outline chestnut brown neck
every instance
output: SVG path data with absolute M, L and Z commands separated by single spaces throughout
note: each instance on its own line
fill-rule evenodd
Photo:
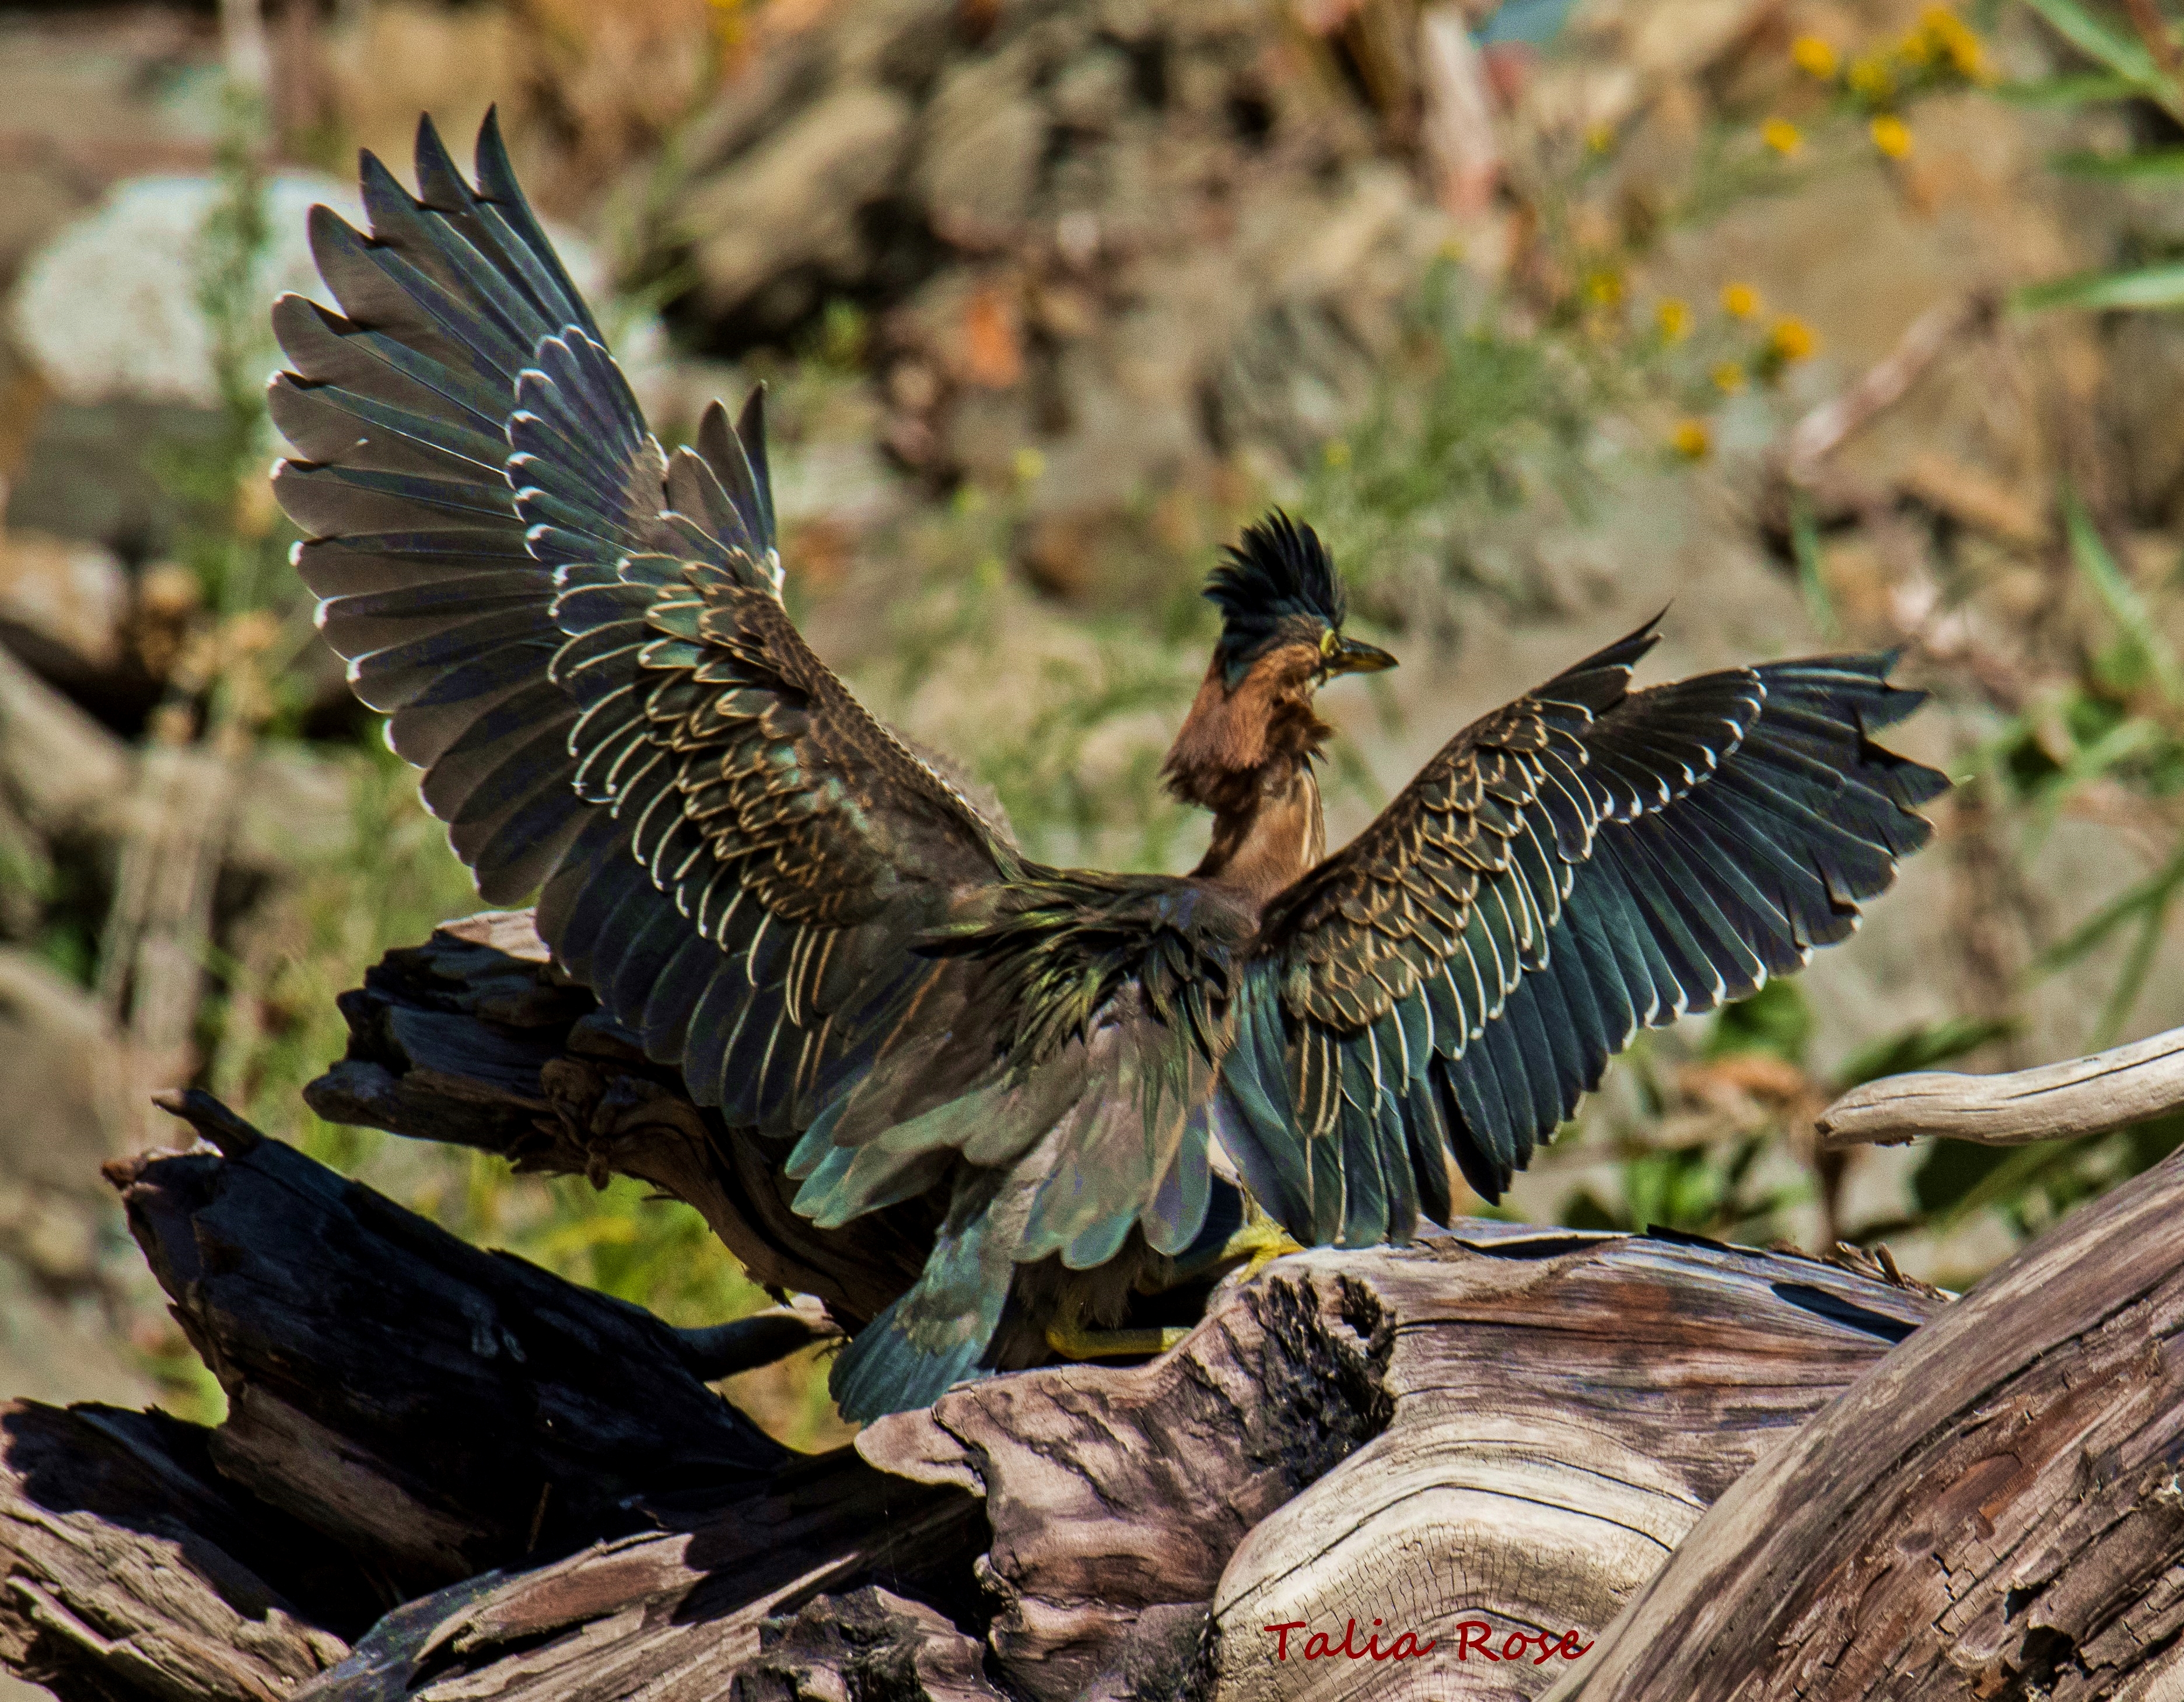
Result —
M 1217 654 L 1163 765 L 1163 776 L 1173 795 L 1210 809 L 1216 817 L 1211 844 L 1195 876 L 1234 890 L 1258 906 L 1299 877 L 1324 856 L 1324 821 L 1311 761 L 1332 730 L 1312 712 L 1312 696 L 1321 659 L 1315 646 L 1293 644 L 1262 656 L 1232 688 Z

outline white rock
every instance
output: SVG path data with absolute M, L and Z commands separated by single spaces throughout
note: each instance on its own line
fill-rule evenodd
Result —
M 70 402 L 95 403 L 123 396 L 206 407 L 217 405 L 210 330 L 198 301 L 206 220 L 220 203 L 224 187 L 211 175 L 176 175 L 136 178 L 119 183 L 97 208 L 63 230 L 28 262 L 9 307 L 15 336 L 58 392 Z M 270 236 L 257 266 L 252 290 L 269 307 L 277 295 L 290 291 L 331 303 L 311 260 L 306 225 L 310 207 L 322 202 L 360 226 L 361 205 L 353 187 L 315 174 L 283 171 L 265 186 Z M 605 267 L 588 242 L 549 223 L 548 231 L 578 286 L 604 322 Z M 621 331 L 617 352 L 639 386 L 664 357 L 664 334 L 656 317 L 644 314 Z M 269 368 L 277 358 L 268 332 L 265 344 Z

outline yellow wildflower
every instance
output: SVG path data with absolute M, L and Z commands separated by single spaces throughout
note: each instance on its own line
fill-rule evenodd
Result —
M 1680 298 L 1667 298 L 1658 303 L 1656 311 L 1657 324 L 1663 342 L 1673 343 L 1681 341 L 1690 332 L 1691 312 L 1687 304 Z
M 1585 136 L 1585 147 L 1595 155 L 1605 155 L 1612 150 L 1616 140 L 1616 132 L 1613 126 L 1604 123 L 1596 123 L 1588 128 Z
M 1819 339 L 1816 333 L 1808 324 L 1794 317 L 1785 317 L 1776 321 L 1770 333 L 1769 346 L 1774 355 L 1785 363 L 1793 364 L 1810 358 L 1817 349 Z
M 1752 318 L 1759 311 L 1761 302 L 1758 292 L 1748 284 L 1733 281 L 1723 286 L 1719 298 L 1722 309 L 1732 317 L 1741 320 Z
M 1985 70 L 1981 46 L 1978 36 L 1947 7 L 1931 4 L 1922 13 L 1916 36 L 1923 48 L 1922 63 L 1944 59 L 1956 74 L 1973 81 L 1983 80 Z
M 1793 62 L 1801 70 L 1817 79 L 1830 80 L 1835 75 L 1839 63 L 1836 51 L 1825 39 L 1808 35 L 1797 38 L 1791 49 Z
M 1035 447 L 1023 446 L 1017 450 L 1013 459 L 1013 470 L 1019 484 L 1034 483 L 1043 476 L 1046 465 L 1045 455 Z
M 1324 445 L 1322 453 L 1324 464 L 1331 469 L 1340 469 L 1349 464 L 1351 459 L 1351 448 L 1344 439 L 1335 438 L 1328 441 Z
M 1613 269 L 1603 267 L 1595 269 L 1587 274 L 1583 286 L 1588 302 L 1601 307 L 1613 307 L 1622 300 L 1624 288 L 1623 277 Z
M 1767 120 L 1762 128 L 1761 136 L 1766 146 L 1777 153 L 1786 158 L 1794 155 L 1802 148 L 1803 139 L 1797 126 L 1785 119 L 1775 117 Z
M 1694 418 L 1687 418 L 1678 422 L 1670 435 L 1671 444 L 1678 453 L 1691 460 L 1702 459 L 1708 453 L 1712 446 L 1712 433 L 1706 421 Z
M 1874 145 L 1884 155 L 1892 159 L 1902 159 L 1911 153 L 1914 144 L 1913 136 L 1908 125 L 1899 118 L 1892 114 L 1884 114 L 1875 116 L 1870 122 L 1869 131 Z
M 1710 375 L 1715 387 L 1724 394 L 1734 394 L 1742 390 L 1746 382 L 1746 375 L 1741 364 L 1733 361 L 1719 364 L 1713 369 Z

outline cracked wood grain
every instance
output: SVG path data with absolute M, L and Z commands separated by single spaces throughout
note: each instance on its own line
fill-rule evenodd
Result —
M 989 1635 L 1000 1671 L 1018 1692 L 1039 1699 L 1175 1694 L 1213 1698 L 1525 1695 L 1556 1675 L 1450 1657 L 1447 1629 L 1463 1618 L 1491 1615 L 1498 1638 L 1519 1626 L 1592 1632 L 1612 1618 L 1714 1498 L 1763 1453 L 1934 1312 L 1934 1299 L 1816 1261 L 1666 1238 L 1582 1234 L 1477 1222 L 1418 1249 L 1295 1255 L 1217 1296 L 1212 1315 L 1169 1356 L 1128 1371 L 1057 1367 L 951 1392 L 928 1413 L 898 1415 L 866 1428 L 859 1450 L 889 1470 L 981 1489 L 994 1539 L 981 1565 L 1000 1605 Z M 1278 1660 L 1266 1624 L 1300 1621 L 1334 1633 L 1376 1617 L 1444 1645 L 1401 1673 L 1373 1662 Z
M 1660 1566 L 1712 1501 L 1743 1472 L 1938 1310 L 1934 1299 L 1816 1261 L 1669 1237 L 1591 1236 L 1476 1223 L 1407 1256 L 1312 1253 L 1273 1267 L 1323 1282 L 1337 1271 L 1367 1284 L 1400 1324 L 1385 1379 L 1392 1413 L 1386 1429 L 1256 1527 L 1232 1557 L 1213 1599 L 1210 1697 L 1244 1702 L 1408 1696 L 1504 1699 L 1537 1694 L 1567 1663 L 1485 1660 L 1462 1647 L 1461 1625 L 1488 1625 L 1497 1649 L 1513 1635 L 1575 1632 L 1587 1644 Z M 1433 1652 L 1397 1667 L 1368 1660 L 1296 1658 L 1311 1630 L 1340 1644 L 1353 1617 L 1359 1645 L 1377 1631 L 1384 1649 L 1407 1631 Z M 1303 1621 L 1284 1661 L 1265 1626 Z
M 1936 1316 L 1725 1493 L 1574 1674 L 1552 1694 L 1557 1702 L 1858 1701 L 1963 1695 L 2068 1702 L 2184 1694 L 2184 1154 L 2173 1156 L 2071 1216 Z
M 632 1499 L 665 1489 L 733 1491 L 766 1481 L 788 1456 L 699 1378 L 678 1335 L 641 1309 L 566 1282 L 516 1257 L 479 1249 L 279 1142 L 264 1139 L 207 1095 L 188 1094 L 175 1104 L 227 1150 L 142 1157 L 109 1165 L 131 1227 L 188 1338 L 228 1393 L 230 1415 L 209 1440 L 220 1475 L 331 1537 L 398 1588 L 397 1600 L 534 1553 L 548 1555 L 642 1521 Z
M 66 1411 L 20 1401 L 0 1409 L 0 1551 L 7 1559 L 6 1588 L 0 1594 L 0 1661 L 69 1699 L 179 1696 L 211 1702 L 270 1702 L 337 1663 L 383 1604 L 354 1565 L 320 1551 L 309 1532 L 221 1481 L 209 1461 L 204 1430 L 160 1415 L 86 1405 Z

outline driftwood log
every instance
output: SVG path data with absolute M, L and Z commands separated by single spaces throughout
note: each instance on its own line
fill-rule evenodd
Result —
M 2184 1670 L 2183 1163 L 2173 1159 L 2067 1221 L 1965 1298 L 1952 1301 L 1863 1262 L 1736 1249 L 1666 1233 L 1610 1236 L 1467 1221 L 1408 1250 L 1298 1254 L 1220 1289 L 1179 1348 L 1144 1365 L 1053 1367 L 966 1387 L 816 1458 L 789 1454 L 707 1385 L 813 1338 L 810 1314 L 788 1310 L 723 1329 L 682 1332 L 504 1254 L 482 1253 L 190 1094 L 170 1104 L 205 1137 L 198 1149 L 110 1166 L 136 1237 L 231 1405 L 216 1428 L 98 1408 L 0 1410 L 0 1660 L 71 1699 L 809 1699 L 1446 1697 L 2166 1697 Z M 849 1271 L 786 1212 L 770 1180 L 543 963 L 521 917 L 462 924 L 387 960 L 346 1001 L 351 1054 L 310 1092 L 321 1111 L 504 1153 L 531 1168 L 632 1172 L 691 1199 L 769 1281 L 832 1273 L 828 1304 L 854 1322 L 914 1254 L 914 1223 Z

